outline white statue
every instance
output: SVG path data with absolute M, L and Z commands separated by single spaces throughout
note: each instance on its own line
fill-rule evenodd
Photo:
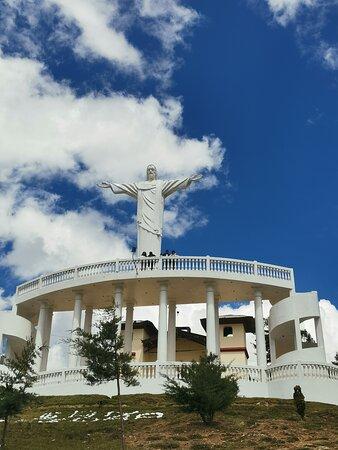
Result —
M 148 255 L 151 251 L 155 256 L 159 256 L 161 251 L 161 242 L 163 226 L 164 203 L 164 199 L 179 189 L 185 189 L 193 182 L 201 179 L 202 175 L 196 175 L 180 180 L 157 180 L 157 168 L 153 165 L 148 165 L 147 170 L 147 181 L 132 183 L 122 183 L 124 184 L 103 182 L 97 186 L 104 188 L 110 188 L 116 194 L 126 194 L 137 199 L 137 253 L 140 257 L 144 252 Z

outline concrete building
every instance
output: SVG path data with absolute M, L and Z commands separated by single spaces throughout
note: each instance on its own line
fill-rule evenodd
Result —
M 85 385 L 82 373 L 82 360 L 76 355 L 69 353 L 68 369 L 48 371 L 48 353 L 54 311 L 71 311 L 73 315 L 72 330 L 81 327 L 84 313 L 84 330 L 91 331 L 93 310 L 110 306 L 113 297 L 118 316 L 125 307 L 126 319 L 124 329 L 125 351 L 135 353 L 135 366 L 138 370 L 140 383 L 138 387 L 123 388 L 125 393 L 143 392 L 158 393 L 163 391 L 163 374 L 179 378 L 181 366 L 205 352 L 219 355 L 222 361 L 230 365 L 227 371 L 238 376 L 241 396 L 291 398 L 294 385 L 300 385 L 308 400 L 338 404 L 338 367 L 326 362 L 322 325 L 317 292 L 297 293 L 293 269 L 262 262 L 210 256 L 161 256 L 158 250 L 161 244 L 164 200 L 167 195 L 198 180 L 199 175 L 180 180 L 158 181 L 156 167 L 148 166 L 146 182 L 122 185 L 104 182 L 101 187 L 109 187 L 116 193 L 127 193 L 138 200 L 138 224 L 139 250 L 153 244 L 154 256 L 112 260 L 66 268 L 23 283 L 17 287 L 15 311 L 10 313 L 0 313 L 0 334 L 5 352 L 8 356 L 32 335 L 42 352 L 37 362 L 38 380 L 33 389 L 39 394 L 58 395 L 88 393 L 113 394 L 115 387 L 114 383 L 93 387 Z M 190 328 L 176 328 L 176 306 L 183 304 L 205 304 L 206 318 L 202 322 L 207 336 L 191 333 Z M 237 302 L 242 300 L 254 302 L 255 318 L 219 318 L 219 302 Z M 151 323 L 133 326 L 134 306 L 145 307 L 158 305 L 159 312 L 157 328 Z M 256 331 L 257 366 L 248 366 L 245 336 L 246 331 Z M 262 305 L 263 299 L 270 301 L 269 336 L 271 364 L 267 364 L 265 335 Z M 301 324 L 306 320 L 312 320 L 315 328 L 314 342 L 302 343 Z

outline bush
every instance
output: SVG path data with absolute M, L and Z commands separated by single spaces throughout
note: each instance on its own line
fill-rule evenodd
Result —
M 197 412 L 205 424 L 209 424 L 213 422 L 214 416 L 217 411 L 224 411 L 236 398 L 238 394 L 238 384 L 236 378 L 232 375 L 225 375 L 227 367 L 221 364 L 216 355 L 210 354 L 211 355 L 201 357 L 199 362 L 194 361 L 189 365 L 183 366 L 181 372 L 181 379 L 177 381 L 166 376 L 165 391 L 166 395 L 178 404 L 182 406 L 184 411 L 191 412 Z

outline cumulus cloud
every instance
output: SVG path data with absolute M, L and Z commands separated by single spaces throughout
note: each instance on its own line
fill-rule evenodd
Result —
M 317 0 L 266 0 L 275 18 L 281 25 L 285 25 L 292 20 L 294 20 L 297 14 L 303 6 L 310 7 L 314 6 L 317 2 Z
M 223 157 L 223 150 L 218 139 L 204 137 L 200 140 L 181 136 L 176 133 L 181 121 L 182 108 L 179 101 L 171 98 L 161 103 L 152 96 L 141 99 L 121 94 L 112 93 L 106 97 L 90 95 L 77 98 L 70 88 L 54 81 L 45 73 L 43 65 L 30 59 L 12 58 L 2 56 L 0 60 L 0 125 L 2 130 L 0 160 L 0 180 L 4 181 L 13 176 L 29 177 L 31 176 L 48 177 L 60 171 L 81 188 L 92 188 L 99 180 L 127 181 L 144 178 L 145 166 L 150 162 L 157 164 L 164 176 L 180 176 L 192 172 L 207 170 L 211 171 L 220 167 Z
M 11 310 L 14 304 L 15 300 L 14 296 L 6 296 L 5 293 L 4 289 L 0 287 L 0 311 L 9 310 Z
M 222 163 L 224 151 L 218 139 L 204 137 L 200 140 L 178 135 L 182 117 L 182 106 L 177 99 L 169 98 L 161 103 L 153 97 L 141 98 L 112 93 L 107 96 L 86 95 L 78 98 L 69 87 L 56 82 L 47 74 L 43 65 L 35 60 L 2 56 L 0 58 L 0 125 L 2 132 L 0 139 L 0 180 L 2 187 L 0 202 L 4 217 L 0 226 L 0 240 L 14 244 L 2 259 L 2 264 L 11 267 L 16 276 L 27 277 L 66 266 L 126 255 L 127 251 L 127 236 L 118 233 L 113 220 L 92 208 L 80 209 L 76 207 L 71 211 L 58 211 L 58 197 L 42 190 L 23 189 L 25 185 L 41 185 L 61 176 L 81 190 L 93 189 L 109 203 L 125 199 L 125 196 L 115 196 L 105 190 L 97 190 L 96 183 L 106 179 L 112 181 L 133 181 L 145 178 L 145 166 L 151 162 L 157 164 L 163 176 L 174 178 L 203 171 L 207 174 L 207 187 L 211 187 L 215 182 L 213 173 Z M 200 225 L 206 222 L 198 211 L 191 206 L 187 207 L 186 197 L 178 198 L 166 214 L 165 222 L 167 230 L 172 237 L 180 237 L 198 221 Z
M 127 237 L 122 235 L 121 231 L 117 232 L 116 225 L 112 219 L 90 208 L 84 208 L 78 211 L 55 212 L 54 208 L 57 198 L 48 194 L 41 198 L 27 196 L 17 188 L 8 190 L 0 194 L 0 209 L 2 213 L 2 218 L 0 226 L 0 239 L 12 243 L 11 248 L 0 260 L 1 265 L 11 268 L 15 276 L 22 278 L 30 278 L 46 272 L 54 271 L 58 269 L 84 263 L 129 256 Z
M 33 2 L 22 0 L 4 0 L 0 8 L 2 20 L 0 24 L 0 44 L 12 53 L 33 57 L 43 57 L 53 46 L 53 51 L 58 48 L 67 48 L 74 52 L 76 56 L 91 61 L 102 59 L 114 64 L 115 68 L 136 74 L 142 79 L 146 77 L 154 77 L 167 83 L 174 69 L 174 49 L 177 44 L 184 44 L 184 37 L 196 22 L 199 15 L 195 10 L 181 5 L 180 0 L 131 0 L 126 7 L 124 0 L 37 0 Z M 141 51 L 128 37 L 136 30 L 155 38 L 159 45 L 144 46 Z
M 74 50 L 83 57 L 90 56 L 99 56 L 118 63 L 121 66 L 125 68 L 133 68 L 141 71 L 143 65 L 141 52 L 134 47 L 127 39 L 124 33 L 118 31 L 111 26 L 112 21 L 118 14 L 118 5 L 114 2 L 103 0 L 46 0 L 46 5 L 54 5 L 58 7 L 58 12 L 65 20 L 76 24 L 80 30 L 80 35 L 76 38 Z

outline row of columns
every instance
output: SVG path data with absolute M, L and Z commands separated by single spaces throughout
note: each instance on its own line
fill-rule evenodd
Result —
M 168 281 L 161 281 L 159 285 L 159 307 L 157 353 L 157 362 L 162 363 L 169 361 L 175 361 L 176 357 L 176 304 L 168 300 Z M 220 355 L 219 316 L 218 299 L 215 294 L 215 285 L 211 282 L 206 282 L 206 345 L 207 353 Z M 38 324 L 36 332 L 36 347 L 42 350 L 37 361 L 37 371 L 46 371 L 47 365 L 53 310 L 47 303 L 42 302 L 39 313 Z M 264 326 L 262 302 L 262 295 L 261 291 L 256 291 L 254 300 L 255 304 L 256 348 L 258 366 L 266 366 L 266 352 Z M 132 347 L 134 304 L 130 301 L 126 306 L 126 316 L 124 336 L 124 351 L 131 353 Z M 72 326 L 72 331 L 81 327 L 81 323 L 83 303 L 83 295 L 80 291 L 75 293 Z M 115 284 L 115 290 L 114 294 L 116 315 L 120 318 L 122 317 L 123 293 L 123 283 Z M 87 306 L 85 314 L 84 331 L 91 332 L 93 309 Z M 70 349 L 68 363 L 70 367 L 77 367 L 85 362 Z M 121 332 L 121 320 L 118 327 Z

